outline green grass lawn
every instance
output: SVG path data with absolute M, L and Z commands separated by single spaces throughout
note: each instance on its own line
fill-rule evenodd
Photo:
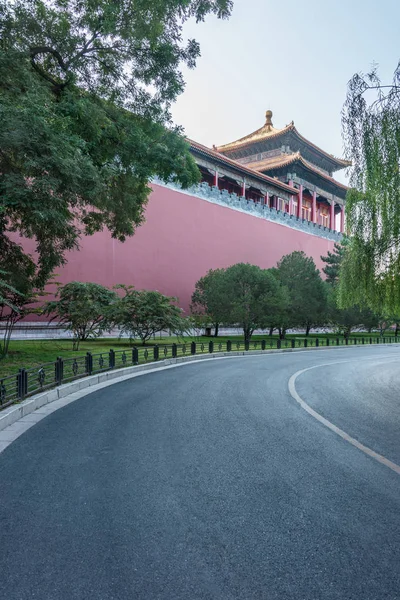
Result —
M 131 345 L 127 339 L 103 338 L 81 342 L 78 352 L 72 350 L 72 343 L 71 339 L 12 341 L 10 345 L 10 350 L 8 356 L 0 360 L 0 378 L 15 374 L 22 367 L 27 368 L 38 367 L 44 363 L 54 362 L 59 356 L 65 359 L 83 356 L 89 351 L 95 354 L 108 353 L 111 348 L 117 351 L 130 351 Z M 236 345 L 237 342 L 243 342 L 243 338 L 239 336 L 220 336 L 216 338 L 203 337 L 197 338 L 184 337 L 179 340 L 175 337 L 166 337 L 150 340 L 147 344 L 148 348 L 156 344 L 161 345 L 176 343 L 184 343 L 189 344 L 192 340 L 205 345 L 204 351 L 208 352 L 208 342 L 213 341 L 215 345 L 225 342 L 229 339 Z M 321 340 L 321 345 L 325 345 L 326 338 L 337 338 L 335 334 L 309 334 L 310 345 L 314 345 L 317 337 Z M 361 338 L 378 337 L 377 333 L 356 333 L 351 336 Z M 259 341 L 265 338 L 268 343 L 271 338 L 265 335 L 253 336 L 252 341 Z M 303 340 L 305 336 L 301 335 L 288 335 L 286 339 L 296 338 L 297 341 Z M 152 351 L 150 351 L 148 360 L 152 359 Z M 388 338 L 393 332 L 384 334 Z M 276 340 L 277 336 L 275 334 L 272 339 Z M 189 347 L 186 353 L 190 353 Z M 141 356 L 144 350 L 140 350 Z M 164 357 L 160 352 L 160 358 Z M 138 346 L 142 347 L 138 342 Z
M 53 362 L 59 357 L 66 359 L 84 355 L 88 352 L 97 353 L 108 353 L 110 349 L 119 350 L 130 350 L 132 346 L 129 341 L 125 339 L 105 338 L 100 338 L 81 342 L 78 351 L 72 351 L 72 340 L 68 339 L 50 340 L 37 340 L 11 341 L 8 355 L 4 358 L 0 360 L 0 378 L 15 374 L 21 367 L 28 368 L 39 366 L 44 363 Z M 211 340 L 215 340 L 217 338 L 193 338 L 187 337 L 179 340 L 175 337 L 164 337 L 148 341 L 145 347 L 150 347 L 156 344 L 162 345 L 183 342 L 190 343 L 192 340 L 207 343 Z M 228 338 L 220 336 L 217 341 L 226 341 Z M 140 343 L 136 342 L 135 345 L 142 347 Z

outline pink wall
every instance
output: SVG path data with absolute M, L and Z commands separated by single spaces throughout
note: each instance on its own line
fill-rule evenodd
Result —
M 108 286 L 120 283 L 131 284 L 138 289 L 155 289 L 165 294 L 179 297 L 182 308 L 188 311 L 191 295 L 196 281 L 211 268 L 227 267 L 238 262 L 248 262 L 266 268 L 274 266 L 282 256 L 296 250 L 302 250 L 314 259 L 318 268 L 322 268 L 320 257 L 333 248 L 333 242 L 221 206 L 160 186 L 154 185 L 146 212 L 146 223 L 138 229 L 135 235 L 124 243 L 112 239 L 108 233 L 104 232 L 82 239 L 80 251 L 69 252 L 67 265 L 59 270 L 58 282 L 66 282 L 72 280 L 96 282 Z

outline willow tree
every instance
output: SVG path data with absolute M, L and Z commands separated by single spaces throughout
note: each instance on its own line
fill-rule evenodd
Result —
M 400 103 L 400 62 L 389 85 L 382 84 L 375 67 L 368 75 L 355 74 L 349 83 L 347 97 L 343 111 L 343 130 L 347 157 L 352 161 L 351 176 L 351 188 L 347 195 L 346 211 L 348 230 L 350 239 L 341 269 L 340 286 L 340 302 L 342 306 L 367 305 L 373 309 L 396 311 L 400 309 Z

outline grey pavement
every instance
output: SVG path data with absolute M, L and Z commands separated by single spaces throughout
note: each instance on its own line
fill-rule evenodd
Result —
M 303 399 L 355 438 L 394 461 L 398 460 L 399 422 L 397 383 L 400 363 L 400 348 L 384 346 L 214 360 L 149 374 L 99 390 L 52 413 L 30 428 L 0 454 L 0 597 L 9 600 L 154 600 L 240 599 L 291 600 L 400 600 L 400 476 L 341 439 L 301 409 L 288 392 L 288 380 L 296 371 L 315 365 L 326 365 L 300 375 L 297 388 Z

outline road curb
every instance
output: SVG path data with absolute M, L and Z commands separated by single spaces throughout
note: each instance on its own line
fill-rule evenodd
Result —
M 66 399 L 65 403 L 59 403 L 58 409 L 68 403 L 68 398 L 74 396 L 71 401 L 78 399 L 104 387 L 144 374 L 199 361 L 260 355 L 274 355 L 283 353 L 332 350 L 368 347 L 365 345 L 357 346 L 338 346 L 302 348 L 294 348 L 257 350 L 224 352 L 173 358 L 146 364 L 127 367 L 90 376 L 74 381 L 35 395 L 17 404 L 11 406 L 0 412 L 0 433 L 21 419 L 52 403 Z M 400 344 L 391 344 L 392 347 Z

